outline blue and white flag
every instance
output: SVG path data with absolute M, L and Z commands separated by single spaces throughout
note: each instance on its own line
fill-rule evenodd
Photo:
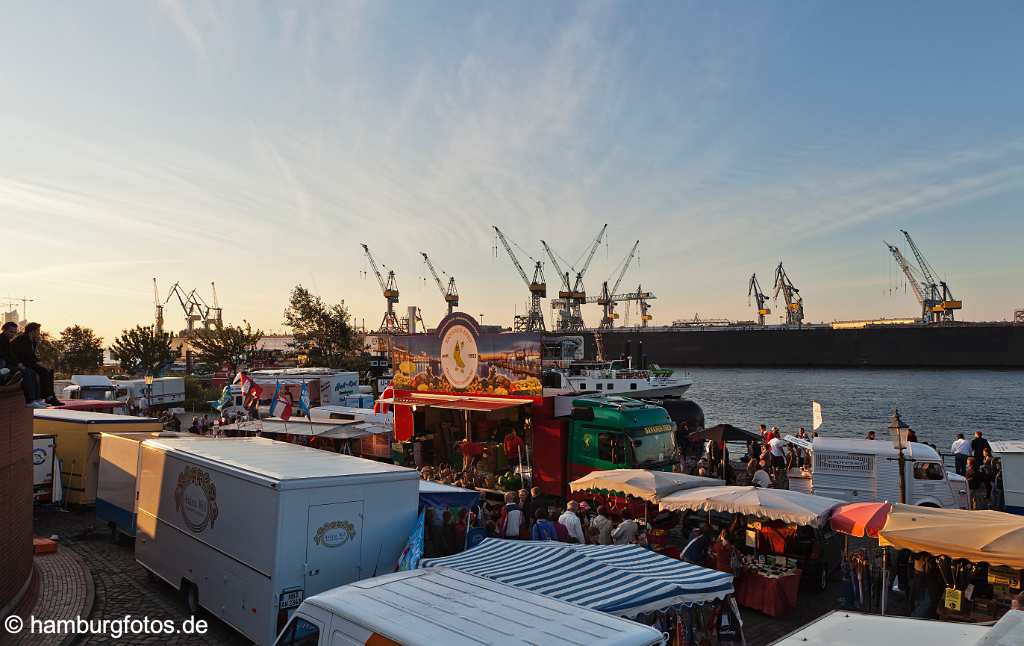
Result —
M 419 513 L 418 519 L 399 558 L 398 566 L 396 571 L 407 571 L 416 569 L 423 555 L 424 549 L 424 534 L 425 510 L 421 509 Z
M 230 386 L 227 385 L 223 388 L 221 396 L 214 406 L 218 410 L 222 410 L 231 404 L 233 399 L 230 390 Z
M 270 402 L 269 412 L 269 416 L 273 417 L 274 416 L 277 405 L 281 387 L 280 381 L 276 382 L 274 394 Z
M 303 382 L 301 386 L 299 402 L 298 403 L 298 407 L 308 418 L 310 415 L 310 410 L 311 404 L 310 395 L 307 383 Z

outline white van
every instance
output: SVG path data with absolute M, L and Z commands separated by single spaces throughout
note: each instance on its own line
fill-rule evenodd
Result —
M 143 567 L 185 593 L 190 610 L 205 609 L 260 646 L 269 646 L 305 597 L 393 570 L 417 517 L 420 478 L 415 470 L 262 438 L 159 438 L 142 443 L 137 481 L 136 530 L 136 559 Z
M 790 489 L 797 491 L 854 502 L 875 501 L 900 502 L 898 452 L 890 441 L 876 440 L 816 437 L 811 444 L 788 436 L 788 441 L 810 450 L 812 455 L 812 466 L 809 473 L 794 468 L 789 471 Z M 946 470 L 939 454 L 927 444 L 912 442 L 904 452 L 905 466 L 906 502 L 910 504 L 946 508 L 968 509 L 969 503 L 967 483 L 963 477 Z
M 1017 440 L 1015 441 L 991 441 L 990 445 L 994 456 L 1000 458 L 1002 465 L 1002 474 L 1004 487 L 1005 505 L 1005 512 L 1024 515 L 1024 441 Z
M 365 580 L 329 591 L 305 600 L 277 639 L 275 646 L 360 646 L 372 644 L 382 646 L 464 646 L 486 644 L 494 646 L 537 644 L 592 646 L 653 646 L 665 643 L 662 634 L 651 627 L 448 568 L 431 568 L 397 573 Z

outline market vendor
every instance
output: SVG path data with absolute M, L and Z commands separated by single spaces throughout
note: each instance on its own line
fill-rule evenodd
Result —
M 470 440 L 464 440 L 459 443 L 459 449 L 463 457 L 463 466 L 464 470 L 475 470 L 480 458 L 486 455 L 486 445 L 482 443 L 474 442 Z

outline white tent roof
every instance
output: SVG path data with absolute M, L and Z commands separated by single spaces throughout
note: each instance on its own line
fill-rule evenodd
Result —
M 676 491 L 704 487 L 724 485 L 724 481 L 715 479 L 678 473 L 637 469 L 619 469 L 592 472 L 570 483 L 570 491 L 603 490 L 620 491 L 628 495 L 654 502 Z
M 774 642 L 770 646 L 876 646 L 882 644 L 933 644 L 945 646 L 1009 646 L 1024 643 L 1024 612 L 1008 613 L 993 627 L 955 622 L 947 622 L 901 617 L 871 615 L 836 610 Z
M 832 510 L 837 506 L 843 504 L 841 500 L 787 490 L 760 488 L 749 486 L 723 486 L 719 487 L 706 487 L 676 492 L 662 499 L 659 506 L 663 509 L 673 510 L 716 511 L 749 515 L 757 517 L 819 527 L 826 522 Z

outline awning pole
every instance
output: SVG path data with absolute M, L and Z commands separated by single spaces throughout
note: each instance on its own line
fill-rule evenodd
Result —
M 886 566 L 887 558 L 887 549 L 883 546 L 882 563 L 882 587 L 881 610 L 881 615 L 884 616 L 886 612 L 888 587 L 887 572 Z

